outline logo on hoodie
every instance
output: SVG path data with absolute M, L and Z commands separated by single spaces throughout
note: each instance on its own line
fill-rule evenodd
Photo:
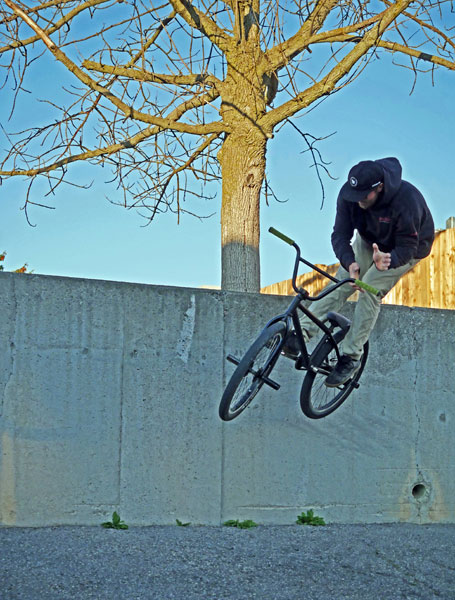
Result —
M 357 187 L 358 183 L 357 179 L 355 177 L 351 176 L 349 182 L 352 188 L 353 187 Z

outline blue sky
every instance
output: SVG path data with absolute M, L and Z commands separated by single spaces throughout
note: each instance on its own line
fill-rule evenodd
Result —
M 267 173 L 275 193 L 284 203 L 271 202 L 261 208 L 261 277 L 263 286 L 289 278 L 294 257 L 292 249 L 266 232 L 271 225 L 283 231 L 301 245 L 304 256 L 314 262 L 327 264 L 335 261 L 330 242 L 338 189 L 344 182 L 350 167 L 360 160 L 397 156 L 403 165 L 403 176 L 422 191 L 433 213 L 436 226 L 443 229 L 447 217 L 455 215 L 454 191 L 455 119 L 453 104 L 455 85 L 455 72 L 437 69 L 432 86 L 431 74 L 420 75 L 414 93 L 409 95 L 413 82 L 413 72 L 393 65 L 391 55 L 382 54 L 383 58 L 373 63 L 350 85 L 295 121 L 300 129 L 318 137 L 333 135 L 318 145 L 335 181 L 324 176 L 325 200 L 321 210 L 321 191 L 308 153 L 302 154 L 304 142 L 287 124 L 269 144 Z M 197 287 L 207 285 L 218 286 L 220 281 L 220 214 L 221 188 L 216 199 L 199 204 L 199 211 L 213 216 L 202 221 L 183 214 L 179 226 L 176 215 L 160 215 L 149 227 L 137 213 L 110 204 L 105 195 L 114 193 L 115 188 L 105 183 L 110 174 L 101 173 L 89 190 L 61 186 L 53 199 L 56 210 L 33 208 L 29 214 L 36 227 L 29 227 L 22 211 L 24 184 L 5 180 L 0 188 L 0 251 L 7 250 L 6 270 L 13 270 L 25 262 L 37 273 L 169 285 Z M 86 175 L 84 166 L 77 166 L 72 170 L 73 178 L 82 180 Z M 0 146 L 4 147 L 5 139 L 0 137 Z

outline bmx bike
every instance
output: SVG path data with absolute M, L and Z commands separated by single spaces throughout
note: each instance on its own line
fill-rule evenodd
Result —
M 275 390 L 279 390 L 280 385 L 270 377 L 279 358 L 283 355 L 282 351 L 288 334 L 294 330 L 299 353 L 295 361 L 295 368 L 305 372 L 300 395 L 300 405 L 303 412 L 308 418 L 317 419 L 327 416 L 341 406 L 355 388 L 359 388 L 359 381 L 368 357 L 368 340 L 364 346 L 360 366 L 352 378 L 339 387 L 329 388 L 324 385 L 324 380 L 332 371 L 340 357 L 339 345 L 349 330 L 352 321 L 337 312 L 327 312 L 326 323 L 318 319 L 303 302 L 318 301 L 343 285 L 353 284 L 369 293 L 380 295 L 378 290 L 360 280 L 351 278 L 339 280 L 317 266 L 302 258 L 299 246 L 291 239 L 272 227 L 268 231 L 295 248 L 296 256 L 292 280 L 292 285 L 296 295 L 285 312 L 271 319 L 241 359 L 229 354 L 226 359 L 236 366 L 225 388 L 219 407 L 219 415 L 222 420 L 229 421 L 240 415 L 254 399 L 264 384 Z M 296 282 L 300 262 L 305 264 L 331 280 L 334 284 L 327 287 L 316 296 L 312 296 L 304 289 L 297 287 Z M 299 310 L 321 329 L 323 335 L 310 354 L 304 338 L 298 315 Z

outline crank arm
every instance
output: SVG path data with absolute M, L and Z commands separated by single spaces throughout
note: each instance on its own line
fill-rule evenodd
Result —
M 331 388 L 334 389 L 344 390 L 345 388 L 348 384 L 352 385 L 353 388 L 358 389 L 360 386 L 361 385 L 357 382 L 352 383 L 349 381 L 341 385 L 336 388 Z
M 345 383 L 332 389 L 344 390 L 345 388 L 348 384 L 352 385 L 353 388 L 358 389 L 360 386 L 361 385 L 357 382 L 352 383 L 349 381 Z

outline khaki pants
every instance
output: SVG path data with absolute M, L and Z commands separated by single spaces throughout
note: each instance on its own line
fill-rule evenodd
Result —
M 381 292 L 381 297 L 377 297 L 367 292 L 359 293 L 359 298 L 356 305 L 351 327 L 341 345 L 341 353 L 358 360 L 362 356 L 363 347 L 375 325 L 380 310 L 381 298 L 387 294 L 403 275 L 417 264 L 420 259 L 414 259 L 402 266 L 384 271 L 379 271 L 373 262 L 373 248 L 368 244 L 357 234 L 353 247 L 355 258 L 360 268 L 360 279 L 366 283 L 375 287 Z M 348 299 L 354 292 L 350 284 L 345 284 L 319 301 L 311 302 L 309 308 L 319 320 L 325 321 L 327 313 L 331 311 L 339 311 Z M 319 328 L 304 315 L 300 320 L 304 335 L 307 340 L 320 332 Z M 349 273 L 340 265 L 336 275 L 337 279 L 345 279 L 350 277 Z

